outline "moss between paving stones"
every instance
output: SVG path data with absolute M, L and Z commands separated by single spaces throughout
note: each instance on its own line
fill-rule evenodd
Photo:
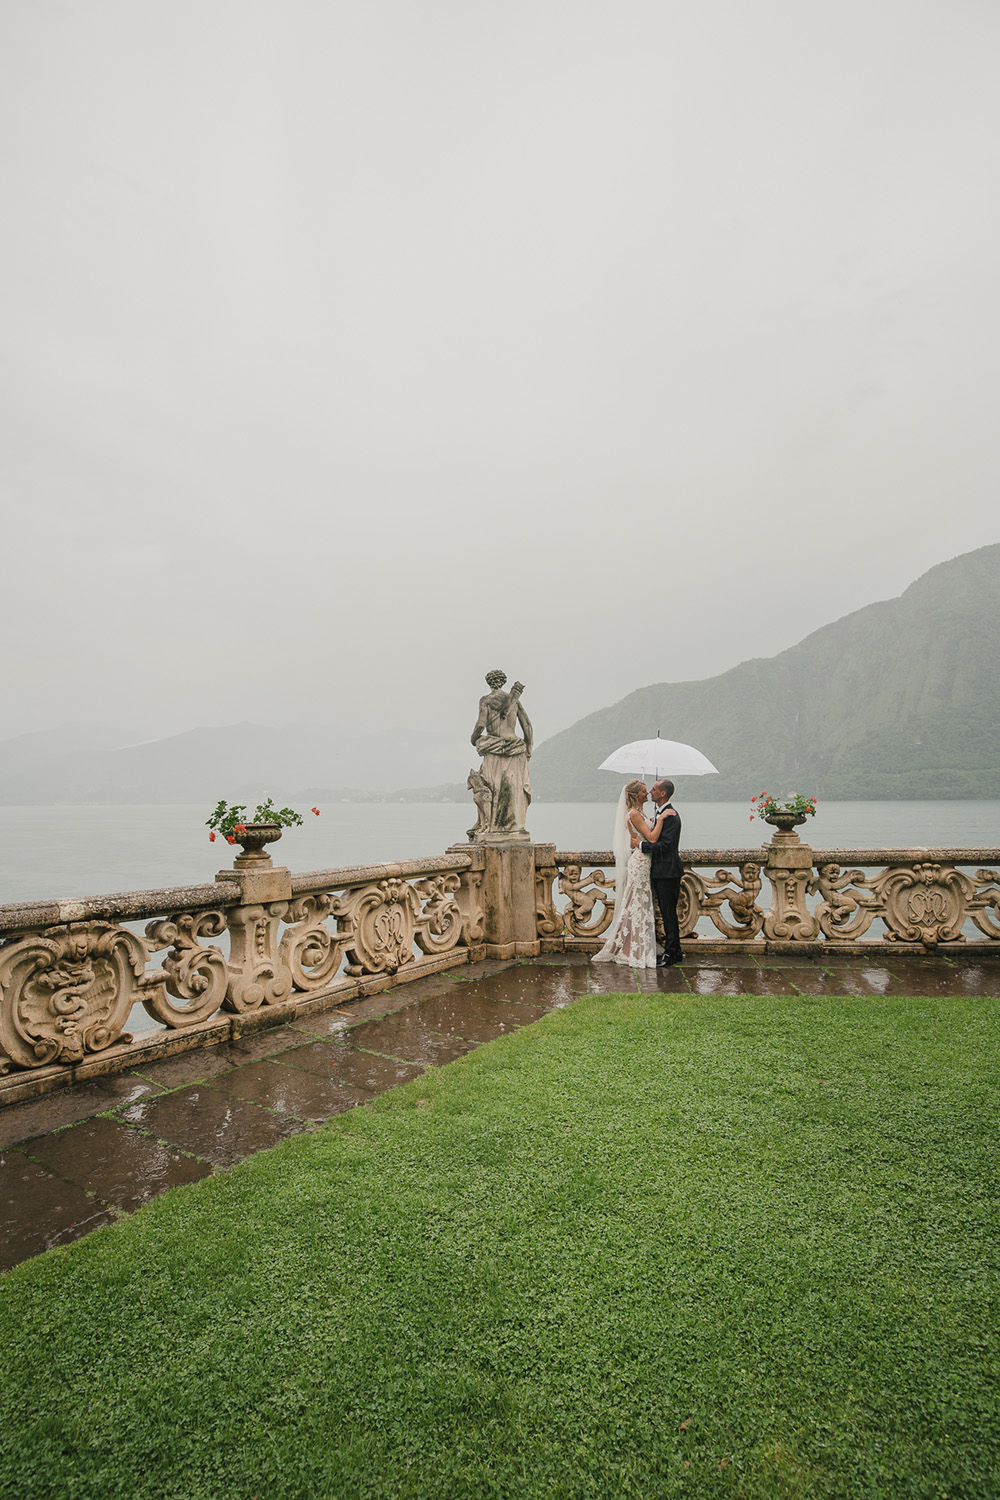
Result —
M 1000 1493 L 998 1106 L 999 1001 L 630 996 L 592 997 L 224 1174 L 172 1192 L 131 1218 L 13 1270 L 1 1284 L 4 1374 L 0 1399 L 0 1495 L 97 1497 L 570 1496 L 982 1496 Z

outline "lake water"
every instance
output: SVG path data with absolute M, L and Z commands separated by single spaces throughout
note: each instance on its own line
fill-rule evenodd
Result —
M 205 821 L 210 809 L 201 805 L 6 807 L 1 810 L 3 834 L 0 856 L 0 903 L 209 882 L 220 868 L 231 865 L 233 851 L 224 843 L 209 844 Z M 471 804 L 329 804 L 271 848 L 276 861 L 299 871 L 439 854 L 452 843 L 464 840 L 475 811 Z M 814 847 L 1000 847 L 1000 801 L 950 802 L 826 802 L 804 832 Z M 528 822 L 535 840 L 553 842 L 561 849 L 610 849 L 614 804 L 535 804 Z M 757 847 L 770 830 L 750 821 L 745 803 L 696 803 L 685 806 L 680 797 L 676 804 L 683 817 L 682 846 L 690 848 Z

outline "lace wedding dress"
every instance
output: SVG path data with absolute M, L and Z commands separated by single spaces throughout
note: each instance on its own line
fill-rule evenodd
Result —
M 637 848 L 623 862 L 622 855 L 629 847 L 628 806 L 618 816 L 615 841 L 616 863 L 616 898 L 614 920 L 605 944 L 593 958 L 593 962 L 619 962 L 638 968 L 656 968 L 656 945 L 653 895 L 650 880 L 651 857 Z

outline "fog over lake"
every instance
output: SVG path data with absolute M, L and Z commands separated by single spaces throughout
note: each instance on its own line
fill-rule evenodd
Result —
M 131 742 L 248 720 L 306 738 L 322 723 L 343 748 L 322 786 L 416 786 L 463 778 L 483 673 L 496 666 L 521 681 L 539 742 L 648 683 L 700 680 L 785 649 L 828 622 L 901 591 L 941 560 L 997 541 L 1000 203 L 996 189 L 1000 7 L 971 0 L 759 0 L 434 1 L 201 0 L 195 4 L 13 0 L 0 15 L 1 411 L 0 488 L 8 562 L 0 602 L 5 654 L 1 738 L 80 723 L 123 727 Z
M 232 863 L 233 850 L 223 842 L 209 843 L 204 805 L 147 807 L 6 807 L 2 811 L 4 835 L 0 859 L 0 902 L 56 898 L 205 882 Z M 440 854 L 452 843 L 464 841 L 475 810 L 459 804 L 337 804 L 323 808 L 319 819 L 308 817 L 302 828 L 289 830 L 271 850 L 276 863 L 301 871 Z M 1000 801 L 825 803 L 803 833 L 816 848 L 911 847 L 1000 847 Z M 528 825 L 537 842 L 555 842 L 559 849 L 609 849 L 615 803 L 601 804 L 533 804 Z M 682 848 L 758 847 L 772 830 L 749 820 L 748 805 L 727 803 L 685 804 L 679 795 L 674 801 L 683 818 Z

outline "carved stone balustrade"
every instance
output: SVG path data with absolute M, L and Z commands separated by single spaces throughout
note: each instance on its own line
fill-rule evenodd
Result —
M 970 943 L 970 925 L 990 943 L 1000 941 L 1000 848 L 814 850 L 793 835 L 777 834 L 770 844 L 755 849 L 681 850 L 685 870 L 677 908 L 682 941 L 705 951 L 718 945 L 753 945 L 773 951 L 839 951 L 864 942 L 863 952 L 882 947 L 924 952 Z M 611 850 L 548 851 L 549 846 L 536 846 L 536 922 L 543 949 L 597 951 L 613 919 L 614 895 L 614 856 Z
M 558 851 L 550 844 L 484 842 L 456 845 L 438 857 L 293 874 L 264 857 L 251 868 L 230 869 L 204 885 L 0 906 L 0 1105 L 165 1055 L 234 1038 L 246 1032 L 476 959 L 530 957 L 542 951 L 597 950 L 612 922 L 616 895 L 611 850 Z M 737 947 L 787 951 L 867 951 L 891 947 L 920 952 L 1000 942 L 1000 849 L 921 849 L 813 850 L 792 833 L 760 848 L 682 851 L 685 867 L 678 910 L 682 941 L 695 951 Z M 137 1008 L 156 1024 L 130 1034 Z
M 485 956 L 483 882 L 490 854 L 473 850 L 387 864 L 347 867 L 296 875 L 271 865 L 268 855 L 250 870 L 223 871 L 213 884 L 76 899 L 0 906 L 0 1105 L 159 1056 L 215 1042 L 368 992 Z M 136 1005 L 159 1025 L 134 1036 L 125 1028 Z

